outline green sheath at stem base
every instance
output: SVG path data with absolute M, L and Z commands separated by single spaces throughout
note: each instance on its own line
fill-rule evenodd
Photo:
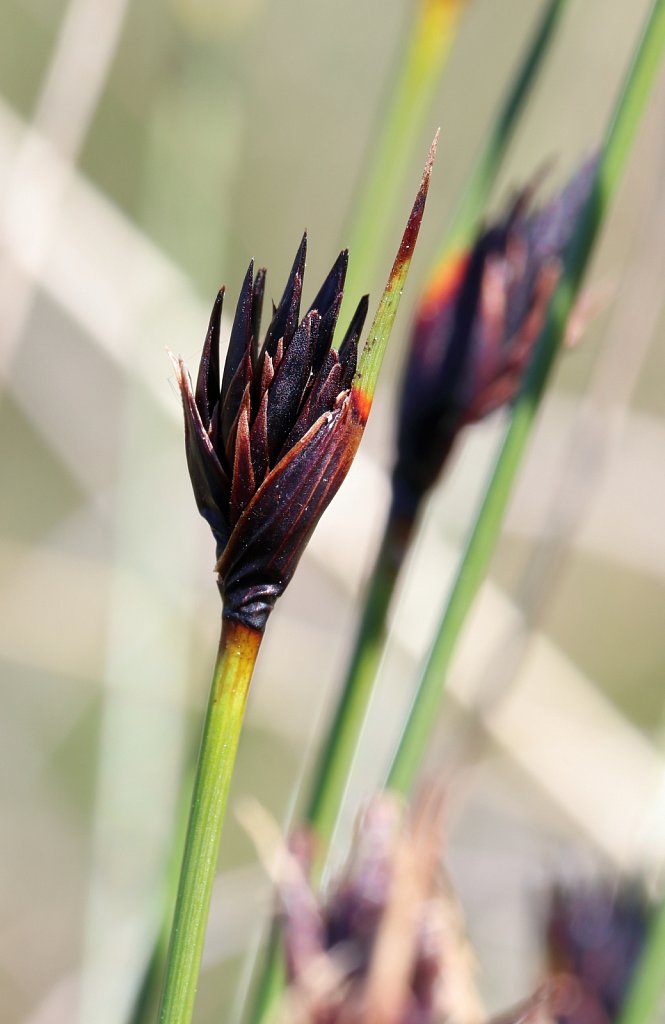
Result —
M 249 686 L 262 634 L 236 622 L 224 619 L 200 749 L 167 963 L 159 1019 L 162 1024 L 189 1024 L 192 1017 L 209 908 L 227 799 Z

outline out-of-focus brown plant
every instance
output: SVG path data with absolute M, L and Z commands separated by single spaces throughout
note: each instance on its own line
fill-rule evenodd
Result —
M 557 1024 L 613 1024 L 618 1018 L 646 939 L 651 912 L 649 902 L 642 888 L 636 883 L 624 883 L 612 885 L 606 883 L 555 889 L 549 906 L 547 924 L 547 951 L 549 968 L 556 980 L 553 997 Z
M 405 812 L 400 801 L 388 794 L 376 799 L 358 819 L 349 859 L 324 902 L 319 904 L 308 883 L 315 843 L 310 833 L 300 833 L 291 843 L 290 867 L 282 874 L 279 889 L 289 985 L 280 1020 L 305 1024 L 362 1024 L 425 1024 L 452 1016 L 469 1024 L 480 1024 L 484 1017 L 473 983 L 474 961 L 461 925 L 460 914 L 441 866 L 444 802 L 440 793 L 430 790 L 411 813 Z
M 419 304 L 403 378 L 398 421 L 397 455 L 393 476 L 393 517 L 411 520 L 424 496 L 435 482 L 462 428 L 483 418 L 515 397 L 545 319 L 548 303 L 559 276 L 561 261 L 593 182 L 597 161 L 591 159 L 575 174 L 564 190 L 542 208 L 533 208 L 534 184 L 521 190 L 502 217 L 479 234 L 470 252 L 458 254 L 446 261 L 432 279 Z

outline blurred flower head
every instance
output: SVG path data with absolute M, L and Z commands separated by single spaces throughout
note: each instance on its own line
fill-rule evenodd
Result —
M 519 193 L 503 217 L 480 233 L 470 251 L 450 258 L 434 276 L 419 304 L 403 379 L 399 412 L 396 463 L 393 478 L 395 512 L 408 518 L 413 516 L 422 498 L 436 480 L 460 430 L 468 424 L 476 422 L 516 396 L 535 343 L 544 324 L 548 303 L 559 276 L 561 259 L 573 233 L 577 218 L 591 191 L 596 165 L 595 158 L 584 165 L 557 197 L 540 209 L 532 208 L 533 185 Z
M 598 883 L 574 888 L 557 888 L 552 895 L 547 924 L 548 967 L 557 977 L 555 1001 L 557 1021 L 561 1024 L 611 1024 L 617 1019 L 645 941 L 650 915 L 650 906 L 642 888 L 636 884 L 623 883 L 616 886 Z
M 444 794 L 440 788 L 427 788 L 411 808 L 405 808 L 396 797 L 386 792 L 375 799 L 357 820 L 350 857 L 325 897 L 317 897 L 308 882 L 316 843 L 309 832 L 298 833 L 291 842 L 289 854 L 278 861 L 277 876 L 288 985 L 276 1022 L 286 1024 L 489 1024 L 476 985 L 477 961 L 465 933 L 463 917 L 443 865 L 444 825 Z M 490 1024 L 557 1024 L 552 1014 L 551 986 L 545 985 L 529 999 L 492 1020 Z M 252 830 L 257 838 L 266 833 L 265 817 L 260 829 L 255 809 Z M 274 852 L 266 861 L 275 866 Z
M 217 544 L 217 569 L 226 616 L 261 630 L 274 603 L 290 579 L 312 529 L 347 472 L 365 423 L 366 411 L 351 387 L 356 369 L 358 342 L 367 312 L 367 296 L 361 300 L 338 350 L 331 348 L 343 291 L 349 253 L 342 251 L 304 317 L 299 316 L 306 252 L 306 235 L 299 248 L 281 300 L 275 309 L 262 344 L 258 342 L 266 271 L 250 264 L 238 300 L 220 385 L 219 338 L 224 289 L 219 292 L 213 308 L 194 390 L 182 360 L 175 363 L 184 406 L 187 460 L 198 509 L 210 525 Z
M 319 902 L 308 885 L 312 848 L 311 836 L 301 835 L 292 842 L 291 866 L 279 886 L 289 986 L 282 1019 L 292 1024 L 359 1024 L 370 1021 L 385 1024 L 426 1024 L 448 1018 L 478 1024 L 485 1019 L 474 986 L 475 962 L 463 933 L 460 914 L 444 875 L 441 860 L 443 837 L 442 794 L 430 791 L 412 812 L 405 812 L 399 801 L 386 794 L 375 800 L 358 820 L 349 860 L 324 901 Z

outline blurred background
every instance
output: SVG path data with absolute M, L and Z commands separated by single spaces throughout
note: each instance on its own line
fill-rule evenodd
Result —
M 30 1024 L 121 1024 L 150 947 L 166 870 L 181 771 L 198 731 L 217 640 L 220 614 L 209 531 L 194 508 L 184 457 L 180 408 L 165 346 L 196 364 L 215 290 L 224 281 L 232 308 L 250 256 L 268 267 L 268 294 L 278 299 L 303 228 L 310 232 L 306 302 L 348 236 L 354 198 L 415 0 L 338 0 L 333 4 L 261 0 L 3 0 L 0 11 L 0 653 L 1 680 L 0 1021 Z M 492 570 L 452 667 L 448 703 L 426 765 L 429 777 L 456 776 L 449 814 L 449 863 L 480 963 L 482 993 L 492 1011 L 526 996 L 540 978 L 542 901 L 553 879 L 625 869 L 656 877 L 665 844 L 664 738 L 665 454 L 663 283 L 665 272 L 665 79 L 660 78 L 590 276 L 605 300 L 579 348 L 563 356 L 534 433 Z M 350 476 L 314 536 L 295 579 L 272 617 L 254 680 L 230 806 L 252 795 L 282 822 L 294 806 L 343 670 L 358 600 L 385 512 L 395 384 L 412 308 L 500 96 L 543 7 L 541 0 L 470 0 L 423 133 L 400 209 L 388 212 L 390 244 L 379 247 L 368 287 L 375 302 L 389 269 L 431 137 L 439 124 L 442 133 L 427 214 L 365 442 Z M 571 0 L 498 184 L 494 208 L 547 158 L 557 159 L 546 188 L 555 187 L 598 143 L 649 4 L 646 0 Z M 500 415 L 469 433 L 433 502 L 394 616 L 394 630 L 336 844 L 344 851 L 354 813 L 379 780 L 504 427 Z M 235 1020 L 270 891 L 250 840 L 232 813 L 228 816 L 197 1007 L 199 1024 Z

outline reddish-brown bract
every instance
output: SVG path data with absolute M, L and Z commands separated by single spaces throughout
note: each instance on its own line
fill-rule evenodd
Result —
M 216 566 L 221 582 L 226 615 L 237 616 L 250 623 L 264 622 L 269 611 L 292 577 L 300 557 L 320 517 L 346 476 L 360 443 L 366 420 L 354 389 L 339 396 L 336 407 L 323 415 L 284 457 L 264 485 L 256 493 L 235 527 L 232 536 Z
M 346 250 L 341 253 L 302 321 L 299 314 L 307 241 L 303 236 L 282 299 L 274 312 L 262 346 L 258 342 L 265 273 L 250 266 L 241 289 L 220 384 L 219 345 L 223 289 L 214 304 L 202 355 L 195 391 L 181 360 L 176 365 L 184 405 L 186 450 L 191 479 L 199 510 L 210 525 L 217 542 L 219 588 L 224 599 L 224 616 L 261 631 L 274 602 L 288 583 L 313 527 L 347 472 L 358 445 L 367 414 L 350 391 L 356 368 L 358 342 L 367 311 L 367 297 L 361 300 L 338 352 L 331 345 L 341 302 L 348 258 Z

